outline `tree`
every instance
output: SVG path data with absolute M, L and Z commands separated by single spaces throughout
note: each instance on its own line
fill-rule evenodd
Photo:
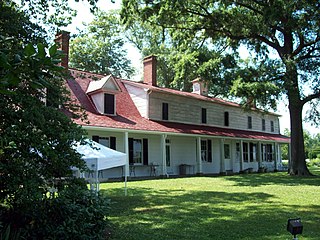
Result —
M 88 24 L 87 28 L 83 31 L 74 39 L 70 42 L 70 53 L 69 58 L 70 62 L 70 66 L 79 69 L 104 74 L 113 74 L 122 77 L 130 78 L 134 73 L 134 69 L 132 68 L 130 60 L 127 59 L 127 52 L 124 47 L 125 39 L 123 36 L 123 30 L 120 24 L 118 15 L 116 12 L 108 13 L 97 10 L 95 14 L 95 18 L 92 22 Z
M 303 107 L 306 103 L 317 104 L 320 94 L 320 83 L 317 79 L 319 75 L 320 40 L 319 25 L 320 21 L 318 17 L 320 10 L 318 1 L 301 1 L 267 0 L 259 1 L 251 0 L 217 1 L 198 0 L 194 1 L 144 1 L 124 0 L 122 7 L 122 16 L 125 24 L 132 24 L 138 16 L 142 21 L 147 21 L 156 26 L 161 26 L 166 29 L 176 29 L 177 31 L 195 34 L 199 33 L 219 44 L 221 42 L 230 44 L 230 50 L 234 50 L 241 44 L 245 44 L 250 50 L 254 51 L 256 60 L 263 66 L 274 66 L 274 70 L 270 73 L 259 67 L 259 73 L 266 73 L 261 77 L 256 77 L 257 81 L 251 80 L 247 82 L 245 78 L 239 76 L 243 88 L 254 87 L 258 89 L 262 86 L 262 91 L 253 91 L 252 95 L 259 104 L 260 98 L 258 94 L 265 90 L 266 80 L 271 85 L 271 89 L 280 88 L 275 93 L 282 93 L 287 97 L 290 115 L 291 131 L 291 154 L 292 164 L 289 170 L 290 175 L 309 175 L 305 160 L 305 152 L 303 139 L 302 112 Z M 269 98 L 278 96 L 269 94 Z M 319 116 L 319 113 L 311 115 L 315 117 Z
M 77 142 L 82 142 L 85 131 L 66 116 L 65 111 L 73 113 L 72 117 L 84 117 L 83 113 L 71 101 L 65 86 L 65 70 L 59 65 L 62 55 L 56 45 L 46 48 L 40 35 L 36 33 L 40 28 L 29 21 L 28 15 L 18 9 L 15 4 L 0 2 L 1 16 L 9 17 L 4 21 L 0 21 L 0 29 L 4 29 L 0 35 L 0 199 L 0 237 L 4 239 L 12 239 L 14 235 L 19 233 L 22 239 L 43 239 L 49 236 L 55 239 L 72 239 L 72 237 L 79 239 L 79 235 L 90 234 L 95 235 L 97 239 L 104 232 L 106 225 L 104 212 L 97 213 L 92 206 L 98 202 L 98 208 L 102 205 L 96 197 L 91 195 L 84 182 L 72 179 L 71 166 L 86 169 L 80 154 L 72 146 Z M 80 227 L 74 231 L 75 226 L 66 224 L 76 220 Z M 74 193 L 75 189 L 83 194 L 81 201 L 78 200 L 79 196 Z M 70 210 L 78 209 L 76 214 L 71 215 L 67 214 Z M 92 234 L 92 223 L 97 224 L 96 230 Z M 88 222 L 86 226 L 81 226 L 81 219 Z
M 137 19 L 131 24 L 126 26 L 126 34 L 129 41 L 135 45 L 140 51 L 143 57 L 153 55 L 157 55 L 157 84 L 160 86 L 186 91 L 190 91 L 192 87 L 191 81 L 197 78 L 206 79 L 211 79 L 215 84 L 208 82 L 212 95 L 221 95 L 226 92 L 224 88 L 228 85 L 220 79 L 229 79 L 228 77 L 233 72 L 229 72 L 236 66 L 237 55 L 231 55 L 225 52 L 225 45 L 218 48 L 210 48 L 211 41 L 208 41 L 204 35 L 200 33 L 194 34 L 188 34 L 175 31 L 158 26 L 153 25 L 148 22 Z

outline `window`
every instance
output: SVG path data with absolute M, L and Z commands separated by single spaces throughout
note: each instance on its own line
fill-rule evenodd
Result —
M 92 140 L 103 145 L 112 149 L 116 150 L 116 137 L 111 137 L 113 136 L 107 137 L 103 137 L 95 135 L 93 137 L 92 135 Z
M 201 140 L 201 160 L 203 161 L 212 162 L 212 151 L 211 140 Z
M 224 144 L 224 158 L 226 159 L 230 159 L 230 145 L 228 144 Z
M 275 159 L 273 159 L 274 157 L 274 148 L 272 144 L 262 144 L 261 147 L 262 157 L 262 161 L 271 162 Z
M 135 165 L 148 165 L 148 139 L 137 139 L 129 138 L 129 163 Z
M 110 145 L 110 142 L 108 137 L 99 137 L 99 143 L 107 147 L 111 146 Z
M 274 122 L 272 121 L 270 122 L 271 132 L 274 132 Z
M 166 145 L 165 149 L 166 153 L 166 166 L 170 167 L 171 163 L 171 159 L 170 146 L 170 140 L 168 139 L 166 139 Z
M 202 123 L 207 123 L 207 109 L 206 108 L 202 108 Z
M 112 94 L 105 93 L 104 96 L 104 113 L 107 114 L 115 114 L 115 96 Z
M 140 164 L 144 163 L 142 161 L 142 140 L 140 139 L 133 139 L 133 163 L 136 164 Z
M 266 124 L 265 119 L 262 119 L 262 131 L 265 131 L 266 129 Z
M 248 145 L 248 143 L 243 143 L 243 160 L 244 162 L 248 162 L 249 158 Z
M 250 162 L 253 162 L 257 160 L 257 144 L 253 143 L 250 143 Z
M 229 126 L 229 112 L 224 112 L 224 126 Z
M 252 129 L 252 117 L 250 116 L 248 116 L 248 129 Z
M 168 103 L 162 103 L 162 120 L 168 120 L 169 119 L 168 116 L 168 109 L 169 111 L 168 107 Z

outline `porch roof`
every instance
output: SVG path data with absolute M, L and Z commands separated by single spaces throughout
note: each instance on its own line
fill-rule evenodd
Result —
M 251 139 L 265 141 L 273 141 L 289 143 L 290 138 L 279 134 L 272 134 L 260 132 L 242 130 L 202 125 L 187 124 L 181 123 L 162 121 L 156 121 L 147 119 L 141 116 L 128 93 L 121 79 L 115 78 L 121 88 L 121 92 L 116 96 L 116 106 L 117 116 L 110 116 L 99 113 L 96 109 L 90 98 L 86 93 L 88 86 L 91 81 L 105 77 L 104 75 L 99 75 L 72 69 L 69 70 L 73 78 L 67 81 L 67 86 L 70 90 L 72 99 L 82 106 L 86 111 L 89 123 L 81 121 L 81 119 L 73 119 L 76 123 L 84 126 L 91 127 L 105 128 L 118 131 L 144 131 L 150 133 L 155 133 L 203 135 L 207 137 L 223 137 L 228 138 Z

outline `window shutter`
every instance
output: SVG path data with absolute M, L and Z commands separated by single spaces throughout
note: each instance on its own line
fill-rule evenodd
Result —
M 110 137 L 110 148 L 114 150 L 116 150 L 116 137 Z
M 208 162 L 212 162 L 212 141 L 211 140 L 207 140 L 208 148 Z
M 95 135 L 93 135 L 92 138 L 92 140 L 98 143 L 99 143 L 99 136 Z
M 148 165 L 148 139 L 143 139 L 143 163 L 144 165 Z
M 129 164 L 133 164 L 133 138 L 129 138 L 128 140 L 129 146 Z
M 114 95 L 105 93 L 104 96 L 104 113 L 107 114 L 113 114 L 115 113 L 114 108 L 114 103 L 115 105 L 114 99 L 115 101 L 115 97 Z

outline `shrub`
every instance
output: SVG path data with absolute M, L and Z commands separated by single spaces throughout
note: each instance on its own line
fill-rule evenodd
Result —
M 312 159 L 306 164 L 310 167 L 320 167 L 320 155 L 315 159 Z
M 23 232 L 23 237 L 27 239 L 105 239 L 108 232 L 108 221 L 106 217 L 108 212 L 109 202 L 106 198 L 87 189 L 85 182 L 82 183 L 77 179 L 72 181 L 53 198 L 47 196 L 40 201 L 34 203 L 28 208 L 26 212 L 16 212 L 12 209 L 6 211 L 5 217 L 2 221 L 11 224 L 11 228 L 13 232 Z M 2 232 L 8 231 L 9 225 L 2 227 Z

